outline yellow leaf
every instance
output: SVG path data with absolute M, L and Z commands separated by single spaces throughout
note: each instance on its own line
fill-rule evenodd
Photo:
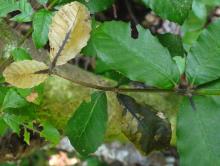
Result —
M 44 73 L 38 73 L 36 72 L 42 71 L 48 69 L 48 65 L 47 67 L 44 63 L 33 60 L 23 60 L 25 61 L 20 61 L 12 63 L 4 70 L 3 75 L 5 77 L 5 81 L 16 87 L 21 88 L 31 88 L 43 82 L 48 76 L 48 74 Z
M 50 56 L 51 62 L 53 61 L 59 51 L 61 51 L 56 64 L 59 65 L 65 64 L 65 63 L 73 58 L 80 52 L 83 47 L 85 47 L 90 37 L 91 25 L 90 14 L 87 8 L 82 4 L 76 1 L 62 6 L 60 9 L 55 15 L 52 20 L 49 33 L 50 51 Z M 65 44 L 64 48 L 63 46 L 64 44 Z M 64 49 L 59 49 L 62 48 Z

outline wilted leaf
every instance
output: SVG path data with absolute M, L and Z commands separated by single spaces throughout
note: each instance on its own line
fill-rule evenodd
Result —
M 124 117 L 122 121 L 122 130 L 124 133 L 130 140 L 137 147 L 142 151 L 146 153 L 148 153 L 152 151 L 152 150 L 161 149 L 167 147 L 169 144 L 171 136 L 171 130 L 169 122 L 164 118 L 163 113 L 162 115 L 158 114 L 157 113 L 152 107 L 146 105 L 142 105 L 136 102 L 133 98 L 126 95 L 120 94 L 117 95 L 119 101 L 123 106 L 125 111 L 124 113 Z
M 44 73 L 36 73 L 47 69 L 48 69 L 48 65 L 47 67 L 44 63 L 33 60 L 25 60 L 23 61 L 15 62 L 11 64 L 4 70 L 3 75 L 5 77 L 5 81 L 13 85 L 14 86 L 21 88 L 31 88 L 41 83 L 48 78 L 48 74 Z
M 57 65 L 61 65 L 66 63 L 68 61 L 75 57 L 87 43 L 88 40 L 90 36 L 91 26 L 89 11 L 88 10 L 85 6 L 78 2 L 72 2 L 72 3 L 65 5 L 62 7 L 60 9 L 55 15 L 52 20 L 52 22 L 49 33 L 49 39 L 51 51 L 50 52 L 50 58 L 52 62 L 57 55 L 59 56 L 57 60 Z

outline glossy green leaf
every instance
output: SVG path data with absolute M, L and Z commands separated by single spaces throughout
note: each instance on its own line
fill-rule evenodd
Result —
M 198 87 L 195 91 L 196 94 L 201 95 L 219 95 L 220 97 L 220 80 L 219 79 L 212 82 L 206 83 L 208 84 L 203 84 L 203 85 Z
M 180 165 L 185 166 L 194 165 L 205 166 L 209 165 L 216 166 L 220 165 L 220 161 L 219 159 L 220 153 L 220 149 L 218 145 L 220 144 L 220 131 L 219 133 L 220 125 L 219 121 L 220 113 L 220 97 L 206 97 L 198 96 L 193 98 L 195 104 L 196 110 L 193 110 L 189 100 L 185 98 L 180 108 L 178 116 L 177 125 L 177 146 L 180 157 Z
M 138 26 L 139 36 L 138 40 L 131 37 L 131 32 L 130 25 L 126 23 L 113 21 L 111 22 L 106 22 L 98 27 L 92 36 L 98 57 L 104 62 L 111 68 L 120 72 L 130 79 L 134 81 L 138 81 L 146 83 L 148 85 L 155 86 L 161 88 L 172 88 L 177 84 L 179 77 L 178 69 L 169 52 L 166 48 L 161 45 L 157 38 L 152 35 L 149 30 L 144 29 Z
M 26 100 L 19 95 L 15 90 L 11 89 L 7 92 L 7 93 L 5 97 L 2 105 L 2 109 L 13 108 L 19 108 L 23 107 L 28 104 Z
M 194 44 L 190 50 L 188 57 L 187 55 L 186 67 L 186 71 L 187 77 L 190 82 L 195 85 L 199 85 L 219 78 L 220 76 L 220 70 L 219 66 L 220 62 L 220 33 L 219 28 L 220 30 L 220 21 L 215 21 L 217 22 L 212 23 L 207 29 L 203 30 L 196 43 Z
M 106 96 L 104 92 L 96 92 L 91 95 L 91 101 L 89 102 L 83 102 L 79 107 L 74 114 L 70 119 L 67 124 L 66 129 L 66 134 L 70 140 L 71 143 L 77 151 L 81 154 L 86 156 L 96 151 L 97 148 L 101 145 L 103 141 L 107 123 L 108 118 L 107 115 L 107 100 Z
M 30 60 L 32 59 L 30 54 L 23 48 L 15 48 L 11 53 L 12 56 L 14 60 L 15 61 Z
M 51 124 L 47 121 L 43 122 L 41 124 L 43 127 L 43 131 L 40 132 L 41 136 L 45 138 L 49 141 L 55 145 L 59 143 L 60 139 L 60 135 L 58 130 Z
M 158 15 L 165 19 L 167 19 L 171 21 L 176 22 L 180 24 L 182 24 L 187 17 L 191 9 L 193 0 L 144 0 L 145 4 L 151 7 L 154 12 Z
M 35 44 L 36 48 L 41 48 L 47 43 L 48 39 L 49 27 L 51 23 L 52 19 L 52 12 L 48 11 L 44 9 L 38 11 L 34 14 L 33 21 L 33 26 L 34 32 L 32 34 L 32 38 Z

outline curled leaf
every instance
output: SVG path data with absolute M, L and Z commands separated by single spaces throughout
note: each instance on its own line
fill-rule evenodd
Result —
M 84 5 L 80 3 L 75 1 L 75 2 L 70 3 L 60 8 L 60 9 L 55 15 L 52 20 L 52 23 L 49 32 L 50 52 L 50 58 L 52 63 L 55 59 L 57 65 L 61 65 L 66 63 L 68 61 L 75 57 L 87 43 L 89 39 L 90 35 L 91 27 L 90 15 L 88 10 Z
M 21 61 L 15 62 L 11 64 L 4 70 L 3 75 L 5 77 L 5 81 L 16 87 L 21 88 L 31 88 L 41 83 L 46 79 L 47 79 L 48 75 L 47 73 L 40 73 L 40 71 L 43 71 L 48 69 L 48 66 L 41 62 L 40 62 L 33 60 L 23 60 L 25 61 Z

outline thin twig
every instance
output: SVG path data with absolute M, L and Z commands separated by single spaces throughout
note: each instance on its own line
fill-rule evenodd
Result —
M 53 72 L 53 74 L 70 81 L 77 84 L 81 85 L 85 87 L 91 88 L 104 91 L 109 91 L 118 93 L 121 92 L 143 92 L 147 93 L 145 92 L 160 93 L 175 93 L 175 90 L 171 89 L 166 89 L 150 88 L 121 88 L 117 87 L 103 86 L 98 85 L 86 82 L 85 82 L 78 80 L 72 79 L 57 72 Z

